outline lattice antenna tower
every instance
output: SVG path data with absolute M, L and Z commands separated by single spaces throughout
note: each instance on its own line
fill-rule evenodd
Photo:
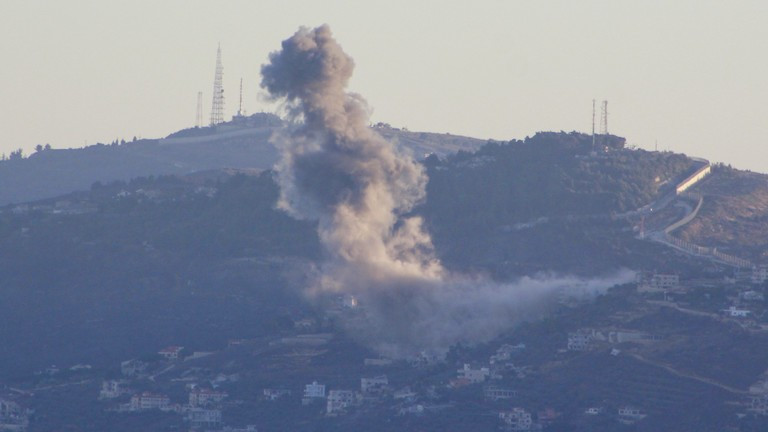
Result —
M 600 120 L 601 128 L 601 134 L 603 135 L 607 135 L 608 133 L 608 102 L 609 101 L 606 100 L 602 101 L 601 116 L 601 122 Z
M 240 82 L 239 105 L 237 116 L 244 116 L 245 114 L 242 108 L 243 100 L 243 80 L 241 77 Z
M 195 126 L 199 128 L 202 127 L 203 116 L 202 109 L 202 92 L 198 92 L 197 99 L 197 104 L 196 119 Z
M 211 116 L 211 126 L 224 122 L 224 100 L 223 77 L 223 68 L 221 58 L 221 49 L 219 44 L 217 52 L 217 58 L 213 92 Z

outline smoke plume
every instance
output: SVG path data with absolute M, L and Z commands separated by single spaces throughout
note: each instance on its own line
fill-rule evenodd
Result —
M 262 85 L 274 99 L 283 101 L 294 125 L 275 140 L 283 155 L 276 168 L 280 192 L 278 206 L 298 218 L 318 221 L 318 235 L 328 255 L 311 290 L 356 295 L 367 308 L 366 324 L 358 324 L 355 333 L 385 354 L 396 356 L 408 355 L 423 350 L 440 351 L 455 343 L 488 340 L 518 320 L 527 317 L 535 307 L 544 304 L 562 288 L 577 286 L 589 291 L 602 290 L 626 278 L 626 273 L 612 280 L 582 281 L 571 278 L 526 278 L 511 284 L 496 284 L 481 278 L 452 274 L 436 258 L 430 237 L 423 228 L 421 217 L 405 216 L 425 197 L 426 173 L 410 154 L 387 141 L 370 128 L 368 108 L 362 96 L 345 91 L 355 64 L 334 39 L 327 25 L 313 29 L 303 28 L 282 43 L 282 49 L 270 55 L 268 64 L 262 66 Z

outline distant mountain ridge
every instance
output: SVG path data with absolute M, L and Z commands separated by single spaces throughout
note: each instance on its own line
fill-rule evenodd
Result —
M 188 174 L 199 171 L 227 168 L 244 169 L 268 169 L 278 160 L 278 152 L 269 139 L 275 131 L 283 126 L 282 119 L 272 114 L 259 113 L 249 116 L 234 117 L 232 121 L 211 127 L 183 129 L 162 139 L 144 139 L 113 145 L 97 144 L 78 149 L 47 149 L 36 152 L 26 158 L 16 158 L 0 162 L 0 205 L 25 202 L 53 197 L 79 190 L 88 190 L 94 182 L 108 182 L 145 176 L 173 174 Z M 411 132 L 380 124 L 375 127 L 384 136 L 411 150 L 418 159 L 431 153 L 442 156 L 462 150 L 473 151 L 485 144 L 484 140 L 445 134 Z

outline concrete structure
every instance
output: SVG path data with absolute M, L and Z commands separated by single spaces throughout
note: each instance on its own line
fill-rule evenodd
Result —
M 193 407 L 204 406 L 221 403 L 229 395 L 225 392 L 204 388 L 194 388 L 189 394 L 189 405 Z
M 734 318 L 742 318 L 746 317 L 751 313 L 749 310 L 739 309 L 738 310 L 735 306 L 731 306 L 727 309 L 722 310 L 725 314 L 726 316 Z
M 125 386 L 124 388 L 125 381 L 119 380 L 103 380 L 99 396 L 99 399 L 109 399 L 116 398 L 125 393 L 126 391 Z
M 216 409 L 190 408 L 185 411 L 184 420 L 190 423 L 190 426 L 194 428 L 211 427 L 216 427 L 220 425 L 222 421 L 222 414 L 220 410 Z
M 641 409 L 634 407 L 630 406 L 626 406 L 618 409 L 619 421 L 626 424 L 631 424 L 643 419 L 647 416 Z
M 656 292 L 675 291 L 679 289 L 679 276 L 675 274 L 667 274 L 659 273 L 639 275 L 638 286 L 638 292 Z
M 599 340 L 606 341 L 605 335 L 592 329 L 580 329 L 576 331 L 568 334 L 567 347 L 568 351 L 585 351 L 591 349 L 595 340 Z
M 388 385 L 388 379 L 386 375 L 384 375 L 371 378 L 361 378 L 361 389 L 362 393 L 367 394 L 381 394 L 387 389 Z
M 399 400 L 412 401 L 417 398 L 417 394 L 411 390 L 410 385 L 403 388 L 394 392 L 393 397 L 394 400 Z
M 498 401 L 504 399 L 510 399 L 518 394 L 516 391 L 509 389 L 501 388 L 494 386 L 488 386 L 483 389 L 484 396 L 486 400 Z
M 488 368 L 472 369 L 469 364 L 464 364 L 463 368 L 457 371 L 459 380 L 464 379 L 473 384 L 478 383 L 484 382 L 490 375 L 490 371 Z
M 169 346 L 159 351 L 158 354 L 165 358 L 166 360 L 173 361 L 178 360 L 180 354 L 184 347 L 180 346 Z
M 701 159 L 693 158 L 695 160 L 706 164 L 700 168 L 676 186 L 675 192 L 678 196 L 694 185 L 699 181 L 708 175 L 711 171 L 711 166 L 709 162 L 705 160 Z
M 324 384 L 320 384 L 316 381 L 313 381 L 313 383 L 305 385 L 304 396 L 303 394 L 302 403 L 305 405 L 309 404 L 313 402 L 318 399 L 326 398 L 326 387 Z
M 326 415 L 334 415 L 346 412 L 347 409 L 355 404 L 357 400 L 356 392 L 349 390 L 330 390 L 327 398 Z
M 263 395 L 266 400 L 273 401 L 277 400 L 281 398 L 286 397 L 291 395 L 291 390 L 283 389 L 263 389 Z
M 168 396 L 150 393 L 151 392 L 146 392 L 133 395 L 130 402 L 130 411 L 139 411 L 156 409 L 163 410 L 168 410 L 170 403 Z
M 506 430 L 517 431 L 527 431 L 532 429 L 533 424 L 531 414 L 520 407 L 516 407 L 509 411 L 499 412 L 499 418 L 504 424 Z

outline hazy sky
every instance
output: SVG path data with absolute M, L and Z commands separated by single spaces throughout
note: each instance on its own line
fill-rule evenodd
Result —
M 33 1 L 0 0 L 0 154 L 22 147 L 28 154 L 36 144 L 50 143 L 54 148 L 76 147 L 120 138 L 157 137 L 194 125 L 198 90 L 203 92 L 204 120 L 209 119 L 217 43 L 222 43 L 227 118 L 237 110 L 239 79 L 244 78 L 244 108 L 248 113 L 275 110 L 259 96 L 259 67 L 299 26 L 330 25 L 337 39 L 357 63 L 351 89 L 364 95 L 373 110 L 373 120 L 407 128 L 505 140 L 524 137 L 541 130 L 590 131 L 592 99 L 609 101 L 609 131 L 626 137 L 629 143 L 648 149 L 658 147 L 768 173 L 768 1 L 472 1 L 459 5 L 445 1 L 144 1 Z

